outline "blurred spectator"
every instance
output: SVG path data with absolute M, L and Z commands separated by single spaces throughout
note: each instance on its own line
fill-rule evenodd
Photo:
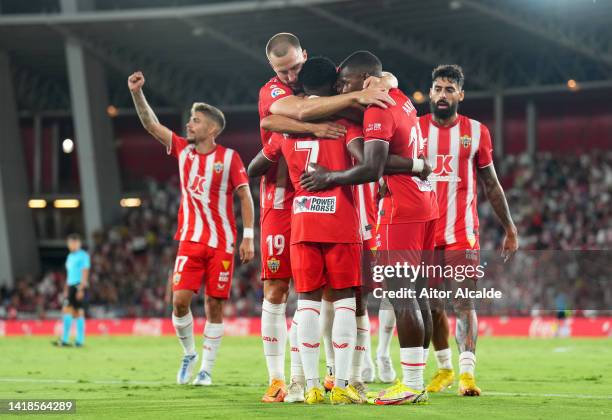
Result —
M 510 208 L 520 235 L 520 245 L 522 250 L 592 250 L 612 248 L 612 152 L 593 152 L 585 155 L 554 156 L 548 153 L 540 154 L 534 159 L 528 156 L 509 156 L 498 164 L 497 169 L 508 198 Z M 171 301 L 167 291 L 168 275 L 172 272 L 177 244 L 173 239 L 180 196 L 176 177 L 163 185 L 150 181 L 140 207 L 125 209 L 119 224 L 96 236 L 90 247 L 92 262 L 89 296 L 91 315 L 95 317 L 168 316 L 168 305 Z M 63 269 L 47 272 L 38 280 L 29 277 L 17 279 L 12 290 L 0 289 L 1 308 L 0 317 L 9 318 L 26 315 L 44 318 L 48 311 L 59 311 L 65 275 Z M 255 259 L 248 265 L 236 264 L 231 298 L 226 307 L 226 316 L 257 315 L 261 311 L 262 287 L 259 277 L 259 251 L 257 246 Z M 503 271 L 498 280 L 506 282 L 508 292 L 504 310 L 508 314 L 529 314 L 553 302 L 556 296 L 537 296 L 529 291 L 529 284 Z M 500 248 L 503 233 L 485 197 L 480 197 L 479 205 L 481 246 L 484 251 Z M 588 299 L 589 289 L 584 281 L 575 287 L 574 297 Z M 200 296 L 192 308 L 196 315 L 203 316 L 203 302 Z M 255 182 L 251 185 L 254 201 L 258 203 L 259 187 Z M 241 233 L 241 220 L 238 216 L 237 223 Z M 260 240 L 256 231 L 256 244 Z

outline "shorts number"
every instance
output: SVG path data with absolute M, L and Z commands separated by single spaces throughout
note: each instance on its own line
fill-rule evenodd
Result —
M 270 256 L 275 255 L 281 255 L 283 253 L 285 245 L 285 239 L 283 235 L 279 234 L 277 235 L 268 235 L 266 238 L 266 242 L 268 246 L 268 253 Z M 277 254 L 274 253 L 275 249 Z
M 312 163 L 316 163 L 318 158 L 319 148 L 319 140 L 310 140 L 308 141 L 297 141 L 295 145 L 295 151 L 307 151 L 308 153 L 307 159 L 305 165 L 305 172 L 310 172 L 313 170 L 308 166 Z
M 183 269 L 188 259 L 188 257 L 186 256 L 177 256 L 175 264 L 174 271 L 179 273 L 182 272 Z

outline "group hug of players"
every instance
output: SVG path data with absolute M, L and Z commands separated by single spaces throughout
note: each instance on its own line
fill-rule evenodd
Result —
M 382 62 L 370 52 L 358 50 L 338 66 L 326 57 L 308 58 L 297 37 L 286 32 L 274 35 L 266 46 L 266 55 L 276 75 L 260 89 L 259 104 L 262 149 L 249 165 L 248 176 L 261 178 L 261 256 L 264 297 L 261 320 L 263 346 L 269 374 L 269 386 L 261 401 L 323 403 L 325 390 L 329 390 L 331 404 L 358 404 L 367 402 L 379 405 L 415 404 L 428 402 L 428 392 L 439 392 L 454 385 L 454 376 L 444 302 L 423 298 L 392 299 L 381 304 L 376 370 L 380 381 L 392 382 L 396 380 L 388 349 L 397 325 L 403 378 L 385 390 L 368 393 L 365 383 L 374 381 L 375 369 L 370 354 L 370 326 L 366 308 L 367 297 L 373 287 L 368 267 L 372 259 L 381 264 L 433 262 L 454 265 L 478 265 L 477 175 L 481 180 L 491 205 L 505 230 L 502 255 L 507 259 L 518 247 L 517 233 L 493 166 L 491 137 L 485 125 L 456 113 L 463 96 L 463 72 L 458 65 L 442 65 L 433 70 L 430 94 L 431 114 L 418 118 L 410 99 L 398 88 L 395 76 L 382 71 Z M 226 125 L 222 111 L 205 103 L 194 103 L 184 139 L 161 125 L 143 95 L 144 75 L 137 71 L 127 80 L 136 108 L 145 129 L 161 142 L 178 161 L 182 194 L 175 239 L 180 241 L 173 276 L 173 325 L 185 353 L 176 377 L 178 384 L 211 385 L 212 371 L 223 333 L 223 302 L 229 298 L 237 235 L 232 203 L 233 194 L 239 196 L 243 226 L 240 259 L 245 263 L 254 257 L 253 207 L 246 171 L 238 153 L 214 142 Z M 467 299 L 453 299 L 459 355 L 459 395 L 480 396 L 474 376 L 478 327 L 473 301 Z M 201 368 L 192 379 L 199 357 L 195 347 L 190 302 L 204 283 L 206 313 Z M 431 341 L 434 346 L 439 370 L 426 387 L 423 374 Z M 298 295 L 297 308 L 288 335 L 285 311 L 290 282 Z M 325 349 L 327 370 L 322 388 L 318 361 L 322 336 Z M 289 334 L 292 373 L 288 387 L 285 381 L 285 348 Z M 444 279 L 419 279 L 415 287 L 444 287 Z M 411 286 L 403 280 L 389 279 L 382 286 L 389 289 Z M 475 288 L 475 279 L 463 282 L 462 287 Z M 457 288 L 456 282 L 446 278 L 446 287 Z

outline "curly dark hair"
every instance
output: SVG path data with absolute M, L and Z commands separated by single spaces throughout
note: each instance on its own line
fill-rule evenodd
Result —
M 463 70 L 460 65 L 452 64 L 444 64 L 436 67 L 432 72 L 432 82 L 439 78 L 447 79 L 457 84 L 462 89 L 465 80 L 464 77 Z

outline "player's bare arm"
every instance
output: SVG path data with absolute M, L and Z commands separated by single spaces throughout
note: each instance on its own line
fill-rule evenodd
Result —
M 347 145 L 347 149 L 357 163 L 362 163 L 364 159 L 364 141 L 363 137 L 356 137 L 350 141 Z
M 236 193 L 240 201 L 241 209 L 241 213 L 243 224 L 243 239 L 239 248 L 239 254 L 241 263 L 246 263 L 252 260 L 254 256 L 254 237 L 253 233 L 254 219 L 254 207 L 249 185 L 243 185 L 236 190 Z
M 170 147 L 172 142 L 172 131 L 160 123 L 154 112 L 148 103 L 144 95 L 142 88 L 145 82 L 144 76 L 142 72 L 138 71 L 129 76 L 128 80 L 128 84 L 138 116 L 143 126 L 150 134 L 167 147 Z
M 294 96 L 288 96 L 278 100 L 271 105 L 270 112 L 277 115 L 282 115 L 302 121 L 309 121 L 323 119 L 331 116 L 346 108 L 356 104 L 365 105 L 376 105 L 384 109 L 389 105 L 395 105 L 394 101 L 388 94 L 385 89 L 379 88 L 371 88 L 344 94 L 328 97 L 306 98 Z
M 263 149 L 255 156 L 248 166 L 247 171 L 248 176 L 254 178 L 262 176 L 267 172 L 274 162 L 266 157 L 263 153 Z
M 312 171 L 303 174 L 300 180 L 300 184 L 306 189 L 310 191 L 318 191 L 327 189 L 335 185 L 354 185 L 377 181 L 382 176 L 388 152 L 389 143 L 382 141 L 368 141 L 364 146 L 364 158 L 362 162 L 347 170 L 343 171 L 330 171 L 323 167 L 315 164 L 311 164 Z
M 488 199 L 497 217 L 505 230 L 505 234 L 502 246 L 502 255 L 506 261 L 515 253 L 518 248 L 518 233 L 511 216 L 506 198 L 502 187 L 498 180 L 494 166 L 492 164 L 478 170 L 478 174 L 483 185 Z
M 426 180 L 433 170 L 431 166 L 423 155 L 419 156 L 420 163 L 411 158 L 407 158 L 397 155 L 388 155 L 386 164 L 384 170 L 384 174 L 394 174 L 405 173 L 418 175 L 422 180 Z
M 335 139 L 344 135 L 347 129 L 342 125 L 326 121 L 314 123 L 310 122 L 303 122 L 295 119 L 280 115 L 270 115 L 261 120 L 260 125 L 261 128 L 273 132 L 293 134 L 311 134 L 319 138 L 326 138 Z

